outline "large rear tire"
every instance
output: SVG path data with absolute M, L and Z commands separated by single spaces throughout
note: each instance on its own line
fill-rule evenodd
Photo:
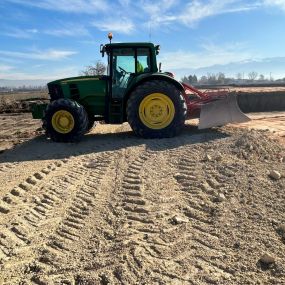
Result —
M 83 106 L 72 100 L 66 99 L 57 99 L 59 100 L 52 101 L 47 107 L 43 121 L 43 127 L 46 131 L 46 135 L 56 142 L 74 142 L 79 140 L 83 135 L 86 131 L 88 126 L 88 116 Z
M 172 84 L 165 81 L 155 80 L 143 83 L 136 88 L 131 94 L 127 104 L 127 118 L 130 125 L 136 135 L 146 138 L 166 138 L 175 136 L 180 133 L 184 125 L 186 117 L 187 107 L 184 99 L 179 89 Z

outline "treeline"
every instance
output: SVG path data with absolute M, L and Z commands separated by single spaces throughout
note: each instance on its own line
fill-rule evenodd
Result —
M 285 83 L 285 78 L 281 79 L 274 80 L 272 76 L 271 75 L 268 79 L 262 74 L 258 74 L 258 73 L 254 71 L 247 74 L 247 77 L 245 77 L 244 73 L 239 73 L 234 77 L 227 77 L 224 73 L 220 72 L 215 74 L 213 73 L 209 73 L 198 78 L 195 74 L 182 77 L 181 80 L 183 82 L 194 85 L 200 85 L 198 84 L 205 85 L 217 85 L 232 84 L 236 84 L 269 83 Z
M 16 87 L 4 87 L 6 86 L 0 87 L 0 93 L 6 93 L 28 92 L 45 91 L 46 91 L 47 87 L 45 86 L 28 86 L 22 85 L 24 86 Z

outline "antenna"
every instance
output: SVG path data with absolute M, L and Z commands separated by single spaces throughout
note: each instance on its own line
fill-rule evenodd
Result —
M 151 42 L 152 31 L 151 28 L 151 21 L 149 21 L 149 42 Z

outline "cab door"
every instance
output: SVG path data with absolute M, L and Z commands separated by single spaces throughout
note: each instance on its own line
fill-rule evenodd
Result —
M 123 98 L 124 95 L 126 91 L 128 84 L 129 81 L 132 74 L 135 74 L 136 70 L 136 62 L 135 49 L 131 48 L 115 48 L 114 50 L 113 48 L 112 67 L 112 97 L 113 99 L 118 98 Z
M 124 115 L 125 113 L 125 105 L 124 98 L 127 90 L 130 85 L 132 80 L 140 73 L 151 72 L 150 59 L 150 48 L 130 47 L 114 47 L 111 52 L 110 56 L 109 69 L 111 79 L 110 86 L 111 93 L 109 99 L 110 100 L 108 122 L 111 123 L 121 123 L 125 121 Z
M 135 48 L 121 47 L 113 48 L 111 52 L 109 66 L 110 66 L 109 70 L 111 79 L 110 84 L 110 90 L 108 119 L 108 123 L 118 124 L 124 122 L 124 98 L 130 78 L 136 72 L 135 65 L 136 59 L 135 52 Z

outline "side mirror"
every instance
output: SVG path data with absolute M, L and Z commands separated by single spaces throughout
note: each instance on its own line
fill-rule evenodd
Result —
M 159 72 L 162 72 L 161 66 L 162 68 L 162 63 L 160 61 L 159 66 Z
M 160 45 L 156 45 L 155 47 L 156 53 L 156 55 L 158 55 L 160 51 Z
M 102 55 L 102 57 L 104 57 L 105 51 L 105 47 L 102 43 L 100 46 L 100 52 Z

